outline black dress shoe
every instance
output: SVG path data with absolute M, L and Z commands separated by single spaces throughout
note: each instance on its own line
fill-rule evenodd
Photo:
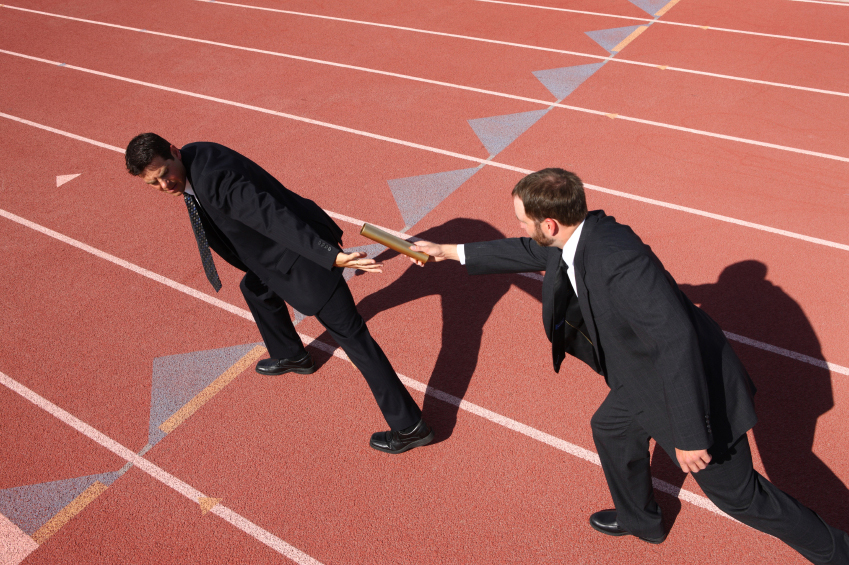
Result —
M 633 535 L 620 527 L 617 520 L 617 514 L 615 510 L 604 510 L 592 514 L 589 519 L 590 524 L 594 529 L 607 535 L 616 536 Z M 656 538 L 637 537 L 642 540 L 654 544 L 659 544 L 666 540 L 666 534 Z
M 434 433 L 422 419 L 417 424 L 404 430 L 396 431 L 377 432 L 372 435 L 370 442 L 370 446 L 375 449 L 381 451 L 394 454 L 402 453 L 413 448 L 425 445 L 431 442 L 434 437 Z
M 265 375 L 280 375 L 291 372 L 302 374 L 311 374 L 315 372 L 316 368 L 309 353 L 305 353 L 303 357 L 295 360 L 285 359 L 274 359 L 272 358 L 259 361 L 256 366 L 256 372 Z

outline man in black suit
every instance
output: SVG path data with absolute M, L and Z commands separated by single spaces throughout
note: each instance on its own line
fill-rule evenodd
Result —
M 462 261 L 471 275 L 545 270 L 542 293 L 544 326 L 551 343 L 555 372 L 568 352 L 602 374 L 611 390 L 591 420 L 593 437 L 616 509 L 597 512 L 590 517 L 590 526 L 603 533 L 616 536 L 631 534 L 653 544 L 666 540 L 660 509 L 654 499 L 650 471 L 649 438 L 653 438 L 685 472 L 691 472 L 703 491 L 720 509 L 747 525 L 778 537 L 812 562 L 849 564 L 849 535 L 827 525 L 815 514 L 754 471 L 746 432 L 757 422 L 753 405 L 754 385 L 718 325 L 686 297 L 649 247 L 628 227 L 599 211 L 588 213 L 581 179 L 562 169 L 546 169 L 525 177 L 513 190 L 515 214 L 529 238 L 509 239 L 456 246 L 418 242 L 413 250 L 423 251 L 438 260 L 453 259 Z
M 179 149 L 154 133 L 136 135 L 126 150 L 127 171 L 163 192 L 184 195 L 206 275 L 217 292 L 221 286 L 209 249 L 246 274 L 239 285 L 271 357 L 258 363 L 256 369 L 260 374 L 312 373 L 317 369 L 293 326 L 286 304 L 306 315 L 315 315 L 364 376 L 391 430 L 373 434 L 369 446 L 387 453 L 400 453 L 431 442 L 434 434 L 421 417 L 421 411 L 399 379 L 379 345 L 374 341 L 357 309 L 341 271 L 344 267 L 379 273 L 382 267 L 363 253 L 346 254 L 342 250 L 342 230 L 319 206 L 287 189 L 269 173 L 244 156 L 221 145 L 207 142 L 191 143 Z

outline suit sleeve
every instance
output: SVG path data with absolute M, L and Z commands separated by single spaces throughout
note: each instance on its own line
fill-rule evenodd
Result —
M 548 249 L 540 246 L 530 238 L 513 238 L 484 242 L 465 244 L 466 266 L 468 273 L 472 275 L 527 272 L 541 271 L 546 269 Z
M 211 184 L 214 188 L 211 195 L 212 203 L 231 218 L 253 229 L 298 254 L 329 270 L 333 267 L 338 253 L 341 251 L 336 243 L 327 241 L 318 234 L 313 227 L 297 215 L 287 206 L 237 172 L 230 170 L 215 171 Z
M 616 253 L 606 259 L 608 282 L 616 308 L 624 317 L 644 348 L 637 354 L 648 354 L 662 383 L 664 400 L 668 417 L 673 429 L 675 447 L 684 450 L 708 449 L 714 442 L 706 422 L 710 411 L 707 383 L 696 331 L 670 280 L 660 265 L 644 252 L 630 250 Z

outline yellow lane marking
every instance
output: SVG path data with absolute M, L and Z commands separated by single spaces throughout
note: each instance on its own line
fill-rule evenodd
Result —
M 169 433 L 187 419 L 214 396 L 257 360 L 267 352 L 266 348 L 260 345 L 255 347 L 186 404 L 159 427 L 162 432 Z
M 618 115 L 618 114 L 611 113 L 607 113 L 606 116 L 612 119 L 614 119 L 619 116 Z
M 669 10 L 676 4 L 681 0 L 671 0 L 671 1 L 653 15 L 657 18 L 661 17 L 663 15 Z
M 668 65 L 661 65 L 656 68 L 658 68 L 662 70 L 664 70 L 668 68 Z
M 82 493 L 55 515 L 32 535 L 34 541 L 40 545 L 45 542 L 68 522 L 109 487 L 97 481 Z
M 701 29 L 705 30 L 709 29 L 709 26 L 701 26 L 700 25 Z
M 649 27 L 647 26 L 641 26 L 635 30 L 628 36 L 612 49 L 611 51 L 615 53 L 621 50 L 642 33 Z
M 198 501 L 203 515 L 207 514 L 211 510 L 220 503 L 221 503 L 223 499 L 217 498 L 200 497 Z

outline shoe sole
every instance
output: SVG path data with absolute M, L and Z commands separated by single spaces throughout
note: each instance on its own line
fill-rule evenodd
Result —
M 289 373 L 305 374 L 310 374 L 315 373 L 317 369 L 314 364 L 312 367 L 306 368 L 296 368 L 288 369 L 281 371 L 276 371 L 272 372 L 260 370 L 258 367 L 255 369 L 258 374 L 269 376 L 277 376 Z
M 407 451 L 416 447 L 423 446 L 429 444 L 434 438 L 434 433 L 431 429 L 431 431 L 428 435 L 421 439 L 411 443 L 398 450 L 389 450 L 381 448 L 376 446 L 370 442 L 369 445 L 374 449 L 385 453 L 394 454 L 398 454 L 403 453 Z
M 591 527 L 597 531 L 606 535 L 616 537 L 634 535 L 629 532 L 625 531 L 616 532 L 616 533 L 605 530 L 597 526 L 591 521 L 589 523 Z M 645 542 L 656 545 L 664 542 L 666 538 L 666 535 L 659 539 L 653 538 L 645 538 L 637 536 L 633 536 L 638 539 Z

